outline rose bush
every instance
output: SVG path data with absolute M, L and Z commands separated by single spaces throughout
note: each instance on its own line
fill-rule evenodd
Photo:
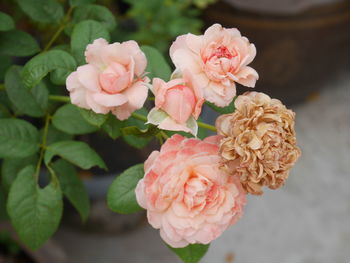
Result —
M 209 244 L 242 216 L 247 193 L 261 194 L 263 185 L 274 189 L 283 185 L 301 152 L 296 145 L 294 126 L 295 114 L 278 101 L 260 93 L 249 93 L 239 96 L 235 102 L 236 112 L 232 106 L 237 83 L 254 88 L 258 73 L 249 66 L 256 54 L 255 46 L 236 29 L 225 28 L 216 24 L 207 29 L 203 35 L 180 35 L 170 47 L 170 55 L 175 67 L 173 72 L 158 49 L 129 40 L 116 29 L 115 17 L 106 7 L 77 0 L 62 2 L 54 0 L 40 1 L 16 1 L 25 20 L 32 19 L 28 26 L 41 31 L 34 36 L 15 28 L 24 21 L 15 22 L 12 17 L 0 11 L 0 56 L 2 63 L 0 70 L 0 147 L 1 169 L 0 192 L 0 220 L 9 219 L 21 240 L 30 248 L 37 249 L 56 232 L 62 216 L 64 196 L 77 209 L 83 221 L 89 218 L 89 197 L 77 169 L 86 170 L 96 166 L 102 169 L 108 169 L 102 158 L 79 136 L 95 132 L 103 133 L 114 140 L 122 139 L 131 146 L 141 149 L 153 140 L 152 147 L 160 147 L 160 151 L 154 151 L 145 162 L 131 167 L 115 178 L 108 191 L 107 202 L 112 211 L 126 214 L 146 209 L 149 223 L 160 232 L 161 238 L 186 262 L 198 262 L 208 249 Z M 199 120 L 206 100 L 215 111 L 229 113 L 218 117 L 215 127 Z M 145 11 L 160 7 L 157 2 L 132 1 L 131 5 L 137 9 L 133 14 L 148 18 Z M 183 34 L 183 24 L 169 24 L 173 31 L 166 34 Z M 134 34 L 136 39 L 158 30 L 149 20 L 147 34 Z M 163 5 L 166 15 L 175 10 Z M 219 134 L 208 137 L 207 130 Z M 22 60 L 14 58 L 19 56 L 28 57 Z M 43 188 L 41 182 L 48 182 Z M 48 34 L 40 34 L 46 30 Z

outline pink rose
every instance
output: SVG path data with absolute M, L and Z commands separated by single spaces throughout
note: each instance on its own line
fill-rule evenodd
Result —
M 220 107 L 227 106 L 233 99 L 236 94 L 235 82 L 239 83 L 245 86 L 254 87 L 258 76 L 257 72 L 252 68 L 246 65 L 252 62 L 256 54 L 256 49 L 254 45 L 249 43 L 247 37 L 242 37 L 239 31 L 234 28 L 227 29 L 218 24 L 214 24 L 206 30 L 204 35 L 198 36 L 190 34 L 179 36 L 170 48 L 170 55 L 174 64 L 178 70 L 182 71 L 186 69 L 191 71 L 194 75 L 194 78 L 204 90 L 204 98 Z
M 146 57 L 135 41 L 130 41 L 119 43 L 108 44 L 106 40 L 101 38 L 95 40 L 93 43 L 88 45 L 85 52 L 86 60 L 88 64 L 78 67 L 76 71 L 71 73 L 66 80 L 66 84 L 67 88 L 70 93 L 71 102 L 79 107 L 92 110 L 97 113 L 106 114 L 111 111 L 118 119 L 123 120 L 128 118 L 132 112 L 142 107 L 147 97 L 148 91 L 147 83 L 149 79 L 143 76 L 147 63 Z
M 242 208 L 246 201 L 245 194 L 237 177 L 228 175 L 221 167 L 219 153 L 218 136 L 209 137 L 202 141 L 198 139 L 183 137 L 179 135 L 174 135 L 162 146 L 160 151 L 154 151 L 144 163 L 145 175 L 139 182 L 136 189 L 136 197 L 139 205 L 146 209 L 149 223 L 155 228 L 160 230 L 160 234 L 163 240 L 171 246 L 177 248 L 196 243 L 208 244 L 222 234 L 226 229 L 240 218 L 243 212 Z
M 155 96 L 155 108 L 151 110 L 148 116 L 148 122 L 157 125 L 160 129 L 189 132 L 196 135 L 198 128 L 196 120 L 199 117 L 204 99 L 201 90 L 193 80 L 191 75 L 189 72 L 185 71 L 182 78 L 171 79 L 168 83 L 158 78 L 154 78 L 152 90 Z

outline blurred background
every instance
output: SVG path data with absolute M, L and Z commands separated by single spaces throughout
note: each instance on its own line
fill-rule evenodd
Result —
M 112 33 L 112 41 L 134 39 L 140 43 L 154 46 L 166 54 L 171 43 L 177 35 L 189 32 L 198 34 L 214 23 L 219 23 L 226 27 L 236 27 L 257 47 L 258 53 L 251 66 L 258 71 L 260 78 L 255 89 L 281 100 L 296 112 L 296 131 L 302 155 L 292 172 L 286 186 L 276 191 L 268 191 L 261 197 L 249 196 L 244 218 L 214 242 L 202 262 L 207 263 L 345 263 L 350 262 L 350 53 L 350 1 L 334 0 L 127 0 L 120 1 L 100 0 L 96 2 L 104 5 L 112 11 L 116 18 L 117 28 Z M 158 232 L 148 225 L 144 213 L 132 215 L 116 215 L 108 210 L 105 203 L 106 191 L 114 177 L 96 170 L 79 174 L 84 178 L 92 203 L 90 219 L 83 226 L 75 211 L 67 203 L 62 225 L 57 233 L 43 248 L 33 252 L 20 245 L 9 233 L 0 231 L 0 262 L 77 263 L 146 263 L 181 262 L 162 242 Z M 81 138 L 93 146 L 106 160 L 111 172 L 115 174 L 133 164 L 144 161 L 150 152 L 158 146 L 151 143 L 142 151 L 131 148 L 119 141 L 113 142 L 98 134 Z M 11 14 L 18 19 L 21 29 L 31 33 L 44 41 L 52 35 L 42 35 L 40 31 L 34 31 L 33 27 L 14 6 L 12 0 L 0 0 L 0 10 Z M 209 108 L 204 110 L 204 120 L 212 124 L 217 116 Z M 0 55 L 0 72 L 4 72 L 10 64 L 7 57 Z M 246 89 L 240 86 L 237 93 L 242 94 Z M 0 222 L 0 230 L 7 228 L 6 224 Z

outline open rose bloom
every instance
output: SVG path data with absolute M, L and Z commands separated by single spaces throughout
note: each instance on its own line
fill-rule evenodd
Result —
M 227 29 L 218 24 L 214 24 L 206 30 L 204 35 L 198 36 L 190 34 L 179 36 L 170 48 L 170 56 L 177 69 L 181 71 L 188 70 L 193 74 L 193 77 L 199 84 L 203 88 L 204 98 L 220 107 L 227 106 L 233 99 L 236 94 L 235 82 L 239 83 L 245 86 L 254 87 L 258 76 L 257 72 L 252 68 L 246 65 L 252 62 L 256 54 L 256 50 L 254 45 L 249 43 L 248 39 L 241 36 L 240 32 L 234 28 Z
M 147 88 L 148 77 L 142 77 L 147 64 L 146 57 L 135 41 L 130 41 L 119 43 L 108 44 L 106 40 L 102 39 L 97 39 L 91 44 L 87 46 L 85 54 L 87 64 L 77 68 L 77 70 L 69 75 L 66 82 L 66 86 L 70 93 L 71 102 L 79 107 L 92 110 L 97 113 L 105 114 L 111 112 L 120 120 L 128 119 L 132 112 L 142 107 L 148 95 L 148 86 Z
M 191 74 L 186 71 L 182 78 L 171 79 L 168 83 L 158 78 L 153 79 L 153 84 L 152 91 L 155 96 L 155 107 L 150 112 L 148 116 L 148 123 L 156 125 L 161 129 L 177 131 L 184 131 L 196 135 L 198 128 L 196 120 L 198 119 L 204 100 L 201 89 L 198 85 L 192 78 Z
M 218 137 L 209 137 L 203 141 L 196 139 L 189 139 L 175 134 L 162 146 L 160 152 L 154 151 L 149 157 L 144 166 L 145 176 L 139 182 L 136 189 L 136 195 L 139 205 L 146 209 L 149 223 L 155 228 L 160 229 L 160 235 L 165 242 L 175 248 L 184 247 L 189 244 L 198 243 L 207 244 L 222 234 L 228 227 L 236 222 L 242 214 L 242 208 L 246 201 L 244 192 L 237 177 L 231 176 L 221 169 L 218 142 Z

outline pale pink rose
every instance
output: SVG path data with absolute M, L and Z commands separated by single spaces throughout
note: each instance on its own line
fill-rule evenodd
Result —
M 118 119 L 123 120 L 128 118 L 132 112 L 142 107 L 147 97 L 148 91 L 147 83 L 150 82 L 148 78 L 143 76 L 147 63 L 146 57 L 135 41 L 128 41 L 121 43 L 108 44 L 106 40 L 101 38 L 95 40 L 93 43 L 88 45 L 85 52 L 86 61 L 88 64 L 78 67 L 76 71 L 71 73 L 66 80 L 66 84 L 67 88 L 70 93 L 71 102 L 81 108 L 90 109 L 97 113 L 106 114 L 111 111 Z
M 162 79 L 156 78 L 153 79 L 153 85 L 151 89 L 155 96 L 155 107 L 150 112 L 148 116 L 148 123 L 152 123 L 162 129 L 168 130 L 189 132 L 195 135 L 197 134 L 198 127 L 196 121 L 199 117 L 204 100 L 201 90 L 197 83 L 193 80 L 191 75 L 189 72 L 185 71 L 182 78 L 173 79 L 168 82 L 163 81 Z
M 144 163 L 145 175 L 139 182 L 136 189 L 136 197 L 139 205 L 146 209 L 149 223 L 155 228 L 160 230 L 160 234 L 163 240 L 171 246 L 177 248 L 196 243 L 208 244 L 222 234 L 228 227 L 236 222 L 241 217 L 246 199 L 244 191 L 239 182 L 238 177 L 228 175 L 225 170 L 221 168 L 218 143 L 220 138 L 216 136 L 209 137 L 202 141 L 198 139 L 183 137 L 177 134 L 168 139 L 160 151 L 154 151 Z
M 218 24 L 214 24 L 206 30 L 204 35 L 198 36 L 190 34 L 179 36 L 170 48 L 170 55 L 174 64 L 178 70 L 182 71 L 186 69 L 191 71 L 194 75 L 194 78 L 204 90 L 204 98 L 220 107 L 227 106 L 233 99 L 236 94 L 235 82 L 239 83 L 245 86 L 254 87 L 258 76 L 257 72 L 252 68 L 246 65 L 252 62 L 256 54 L 256 49 L 254 45 L 250 43 L 246 37 L 242 37 L 239 31 L 235 28 L 227 29 Z

